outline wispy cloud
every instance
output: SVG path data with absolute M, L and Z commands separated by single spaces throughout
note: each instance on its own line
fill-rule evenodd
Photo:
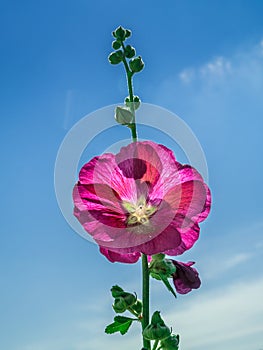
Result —
M 198 80 L 205 80 L 206 82 L 210 80 L 220 80 L 233 76 L 235 80 L 239 75 L 244 76 L 245 68 L 251 70 L 249 75 L 253 76 L 253 72 L 258 68 L 258 66 L 263 64 L 262 60 L 263 54 L 263 40 L 254 46 L 249 48 L 249 50 L 242 50 L 238 51 L 231 56 L 230 57 L 218 56 L 197 67 L 188 67 L 184 69 L 178 74 L 180 81 L 184 84 L 190 84 Z
M 227 59 L 222 56 L 219 56 L 210 61 L 203 65 L 197 68 L 187 68 L 182 71 L 179 73 L 179 77 L 182 83 L 187 84 L 191 84 L 194 80 L 199 79 L 210 79 L 215 77 L 218 79 L 222 78 L 221 79 L 227 75 L 231 74 L 233 72 L 232 67 L 231 61 Z
M 223 348 L 228 349 L 246 350 L 247 348 L 255 350 L 262 348 L 263 344 L 262 334 L 263 330 L 263 305 L 261 301 L 263 288 L 263 279 L 250 281 L 248 279 L 242 283 L 236 283 L 226 287 L 217 288 L 217 291 L 212 291 L 193 296 L 190 301 L 185 299 L 176 313 L 172 312 L 168 317 L 171 324 L 176 324 L 175 331 L 182 333 L 182 349 L 205 350 L 213 349 L 218 350 Z

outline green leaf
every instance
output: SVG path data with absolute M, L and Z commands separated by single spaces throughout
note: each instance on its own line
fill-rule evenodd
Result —
M 123 335 L 126 334 L 129 329 L 131 325 L 134 320 L 130 318 L 122 316 L 117 316 L 114 318 L 114 322 L 106 327 L 105 332 L 107 334 L 112 334 L 118 332 L 119 332 Z
M 123 316 L 115 316 L 114 319 L 114 321 L 118 322 L 122 324 L 127 322 L 128 321 L 134 321 L 134 319 L 129 317 Z

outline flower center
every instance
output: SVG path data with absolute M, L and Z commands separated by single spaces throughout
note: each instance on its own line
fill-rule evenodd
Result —
M 146 203 L 145 197 L 141 197 L 135 205 L 127 202 L 122 203 L 124 207 L 128 212 L 130 215 L 128 216 L 127 223 L 128 225 L 143 224 L 148 224 L 149 220 L 150 217 L 156 212 L 157 208 L 151 205 Z

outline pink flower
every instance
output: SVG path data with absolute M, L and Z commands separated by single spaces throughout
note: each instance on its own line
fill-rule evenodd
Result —
M 199 222 L 203 221 L 209 214 L 211 202 L 210 192 L 199 173 L 189 165 L 183 165 L 176 161 L 172 151 L 162 145 L 149 141 L 131 143 L 122 148 L 118 154 L 107 153 L 94 158 L 82 167 L 79 176 L 79 182 L 74 186 L 73 197 L 75 206 L 74 214 L 84 228 L 93 238 L 101 248 L 101 252 L 111 261 L 134 262 L 138 260 L 140 253 L 151 255 L 163 252 L 169 255 L 178 255 L 191 248 L 199 236 Z
M 180 294 L 185 294 L 189 293 L 192 289 L 197 289 L 200 287 L 201 283 L 199 276 L 199 275 L 196 269 L 191 267 L 194 263 L 194 262 L 183 263 L 178 261 L 172 260 L 172 261 L 176 268 L 176 271 L 173 276 L 173 280 L 176 291 Z

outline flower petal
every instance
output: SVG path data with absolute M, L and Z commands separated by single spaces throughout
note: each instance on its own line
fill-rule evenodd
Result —
M 121 148 L 120 152 L 116 156 L 116 161 L 124 176 L 129 178 L 133 178 L 136 180 L 140 179 L 142 183 L 143 182 L 148 182 L 152 184 L 156 183 L 161 174 L 162 168 L 162 162 L 158 153 L 155 148 L 156 148 L 155 144 L 149 141 L 142 142 L 136 142 L 132 143 L 125 147 Z
M 136 263 L 139 259 L 141 255 L 141 254 L 137 252 L 133 253 L 123 254 L 113 251 L 110 250 L 103 247 L 100 247 L 100 252 L 111 262 L 133 263 Z
M 164 253 L 171 256 L 182 255 L 185 251 L 190 249 L 198 239 L 199 235 L 200 229 L 198 224 L 188 219 L 188 224 L 183 229 L 181 221 L 185 222 L 186 224 L 186 220 L 187 219 L 183 218 L 176 217 L 174 221 L 171 225 L 174 225 L 177 229 L 180 234 L 181 238 L 181 243 L 177 247 L 173 247 L 165 251 Z M 180 228 L 177 227 L 179 226 Z
M 116 163 L 114 154 L 107 153 L 99 157 L 96 157 L 82 167 L 79 174 L 79 180 L 81 184 L 100 184 L 107 185 L 115 191 L 119 196 L 123 200 L 136 202 L 137 198 L 136 195 L 136 185 L 134 179 L 130 179 L 126 177 L 124 177 Z
M 205 187 L 203 182 L 194 180 L 196 181 L 190 180 L 192 181 L 183 182 L 171 188 L 168 192 L 164 197 L 164 200 L 168 202 L 175 213 L 175 215 L 179 214 L 189 218 L 194 218 L 192 217 L 198 216 L 202 213 L 206 212 L 208 216 L 207 192 L 207 188 Z

